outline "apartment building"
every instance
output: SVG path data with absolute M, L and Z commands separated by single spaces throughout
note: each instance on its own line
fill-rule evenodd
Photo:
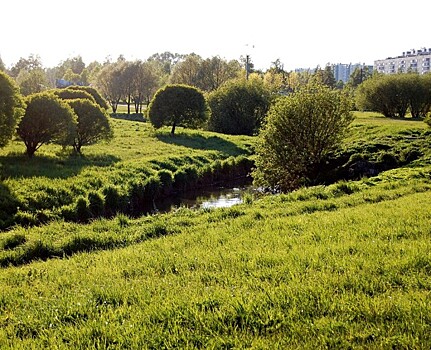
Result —
M 381 60 L 376 60 L 374 63 L 374 68 L 377 72 L 386 74 L 390 74 L 412 72 L 417 72 L 423 74 L 430 72 L 431 54 L 431 48 L 423 48 L 418 50 L 412 50 L 404 52 L 399 56 L 395 57 L 391 57 Z

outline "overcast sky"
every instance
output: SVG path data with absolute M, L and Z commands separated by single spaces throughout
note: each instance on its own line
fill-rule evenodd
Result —
M 286 70 L 322 66 L 328 63 L 360 63 L 373 64 L 375 60 L 398 55 L 411 49 L 431 48 L 431 31 L 430 26 L 431 0 L 411 0 L 400 4 L 385 0 L 363 0 L 359 1 L 339 0 L 266 0 L 262 1 L 228 0 L 209 1 L 205 0 L 123 0 L 119 1 L 79 0 L 68 1 L 54 0 L 7 0 L 0 4 L 1 17 L 0 26 L 0 56 L 7 67 L 17 62 L 20 57 L 27 57 L 31 54 L 40 55 L 44 67 L 53 67 L 68 58 L 80 55 L 87 64 L 95 60 L 102 62 L 108 56 L 115 60 L 122 53 L 127 60 L 146 59 L 154 53 L 168 51 L 184 54 L 195 52 L 205 58 L 217 55 L 226 59 L 239 59 L 241 55 L 249 54 L 256 67 L 265 70 L 277 59 L 281 60 Z

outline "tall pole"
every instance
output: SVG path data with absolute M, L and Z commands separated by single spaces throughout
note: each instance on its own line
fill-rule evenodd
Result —
M 245 68 L 246 70 L 246 80 L 250 79 L 249 78 L 249 61 L 250 57 L 247 53 L 246 58 Z

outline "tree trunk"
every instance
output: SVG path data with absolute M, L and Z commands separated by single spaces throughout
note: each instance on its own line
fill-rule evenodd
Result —
M 174 136 L 174 134 L 176 126 L 176 122 L 174 122 L 172 126 L 171 132 L 171 136 Z
M 36 150 L 36 147 L 32 145 L 25 145 L 27 146 L 26 149 L 27 156 L 30 158 L 32 158 Z

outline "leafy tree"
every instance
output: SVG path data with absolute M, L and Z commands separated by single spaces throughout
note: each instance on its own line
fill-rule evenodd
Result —
M 323 72 L 323 78 L 322 83 L 327 86 L 331 88 L 335 88 L 336 84 L 335 75 L 334 77 L 333 69 L 331 65 L 327 64 Z
M 172 125 L 171 134 L 174 135 L 176 126 L 193 127 L 201 125 L 207 120 L 209 112 L 209 107 L 202 92 L 194 87 L 178 84 L 173 84 L 163 87 L 157 91 L 150 104 L 148 110 L 148 116 L 152 124 L 155 128 L 159 128 L 165 125 Z
M 163 72 L 167 75 L 169 76 L 177 63 L 184 59 L 184 55 L 176 53 L 166 52 L 162 53 L 158 53 L 154 54 L 148 58 L 148 61 L 154 61 L 159 63 Z
M 9 73 L 14 78 L 18 77 L 19 73 L 23 70 L 30 71 L 36 69 L 42 69 L 42 65 L 40 57 L 36 55 L 31 54 L 28 58 L 23 58 L 21 57 L 17 63 L 12 66 Z
M 140 68 L 140 65 L 138 61 L 132 62 L 124 61 L 120 66 L 120 84 L 122 92 L 122 95 L 126 100 L 128 111 L 127 113 L 130 114 L 131 112 L 132 95 L 134 94 L 136 84 L 135 83 L 137 75 L 138 77 L 138 72 Z
M 136 74 L 133 78 L 132 100 L 134 104 L 136 114 L 142 112 L 142 106 L 145 101 L 148 105 L 151 98 L 154 94 L 159 86 L 159 79 L 161 75 L 160 66 L 154 61 L 147 61 L 143 62 L 139 61 L 137 63 L 137 70 Z
M 5 65 L 2 59 L 1 60 L 1 55 L 0 57 L 0 71 L 4 72 L 6 69 Z
M 413 118 L 425 118 L 430 110 L 431 106 L 431 74 L 420 75 L 416 73 L 409 73 L 407 74 L 403 74 L 403 79 L 402 80 L 405 87 L 410 113 Z
M 82 146 L 94 144 L 103 140 L 108 141 L 113 138 L 113 132 L 109 122 L 108 116 L 107 116 L 105 111 L 100 108 L 96 103 L 88 99 L 75 99 L 73 100 L 67 101 L 74 111 L 77 117 L 77 122 L 78 122 L 76 135 L 73 142 L 73 148 L 77 153 L 81 153 Z
M 241 64 L 237 61 L 233 60 L 229 62 L 216 56 L 205 60 L 198 55 L 194 54 L 189 54 L 181 61 L 176 64 L 172 72 L 171 79 L 171 83 L 184 84 L 196 87 L 204 91 L 212 91 L 216 89 L 228 80 L 239 77 L 242 69 Z
M 361 83 L 368 79 L 373 75 L 370 71 L 368 66 L 362 66 L 360 67 L 356 67 L 354 71 L 351 74 L 347 83 L 348 86 L 353 88 L 357 88 Z
M 363 110 L 370 110 L 382 113 L 386 117 L 392 118 L 397 116 L 397 103 L 401 105 L 400 100 L 396 97 L 398 93 L 394 77 L 388 75 L 376 74 L 371 78 L 363 82 L 358 88 L 356 94 L 356 105 Z M 398 108 L 398 116 L 401 109 L 402 108 Z M 402 104 L 405 105 L 404 100 Z
M 31 94 L 41 92 L 48 89 L 48 84 L 49 86 L 48 80 L 46 74 L 44 70 L 40 68 L 36 68 L 29 71 L 22 69 L 18 75 L 16 81 L 20 89 L 21 95 L 27 96 Z
M 335 88 L 336 84 L 336 81 L 333 72 L 332 66 L 328 63 L 323 71 L 319 66 L 315 69 L 315 71 L 313 75 L 312 81 L 318 84 L 322 84 L 327 86 L 331 88 Z
M 66 70 L 62 78 L 63 79 L 74 84 L 81 84 L 81 75 L 73 72 L 74 71 L 70 68 Z
M 278 59 L 271 63 L 271 67 L 265 72 L 264 79 L 265 83 L 272 92 L 277 93 L 283 92 L 287 92 L 291 91 L 289 84 L 289 73 L 284 70 L 284 64 Z
M 64 88 L 66 89 L 56 89 L 52 90 L 53 93 L 61 99 L 64 100 L 85 99 L 87 99 L 94 103 L 96 102 L 92 95 L 91 95 L 87 92 L 83 90 L 79 90 Z
M 338 146 L 353 117 L 350 111 L 352 106 L 351 100 L 344 93 L 322 85 L 310 84 L 300 89 L 291 95 L 279 98 L 275 104 L 271 107 L 267 117 L 267 121 L 258 138 L 256 166 L 253 176 L 257 185 L 265 186 L 285 192 L 296 188 L 307 182 L 313 182 L 318 176 L 318 168 L 329 152 Z
M 52 93 L 44 92 L 28 96 L 26 100 L 26 108 L 25 113 L 18 126 L 17 133 L 26 146 L 26 153 L 31 158 L 37 150 L 44 144 L 52 142 L 58 143 L 65 146 L 70 144 L 76 132 L 76 116 L 70 106 Z
M 71 91 L 69 90 L 76 91 L 82 91 L 87 93 L 91 95 L 91 96 L 101 109 L 106 110 L 109 108 L 109 105 L 96 88 L 88 86 L 79 86 L 73 85 L 68 87 L 64 90 Z
M 208 130 L 229 134 L 239 134 L 252 135 L 258 131 L 262 123 L 270 104 L 270 90 L 264 86 L 262 79 L 252 75 L 249 80 L 242 79 L 229 81 L 208 95 L 208 100 L 211 110 L 211 114 L 208 125 Z
M 218 88 L 224 83 L 229 80 L 239 77 L 241 73 L 242 69 L 240 62 L 236 60 L 227 61 L 215 55 L 214 57 L 206 59 L 201 62 L 200 69 L 198 85 L 197 85 L 201 90 L 210 92 L 215 90 Z
M 176 64 L 172 72 L 171 78 L 170 80 L 172 84 L 183 84 L 198 87 L 200 79 L 201 71 L 201 67 L 203 60 L 199 55 L 193 53 L 186 56 L 184 60 Z
M 18 120 L 21 115 L 23 106 L 19 90 L 14 81 L 5 73 L 0 71 L 0 147 L 4 147 L 12 137 Z
M 105 65 L 101 70 L 97 76 L 96 85 L 102 94 L 107 100 L 111 107 L 114 113 L 116 113 L 117 107 L 123 96 L 122 74 L 121 67 L 121 62 L 119 63 L 113 63 Z
M 356 103 L 358 107 L 364 110 L 371 110 L 382 113 L 385 116 L 391 118 L 404 118 L 409 110 L 413 118 L 422 118 L 426 116 L 431 107 L 431 79 L 429 74 L 423 75 L 419 75 L 416 73 L 399 73 L 401 74 L 387 75 L 377 74 L 365 81 L 358 87 L 356 95 Z

